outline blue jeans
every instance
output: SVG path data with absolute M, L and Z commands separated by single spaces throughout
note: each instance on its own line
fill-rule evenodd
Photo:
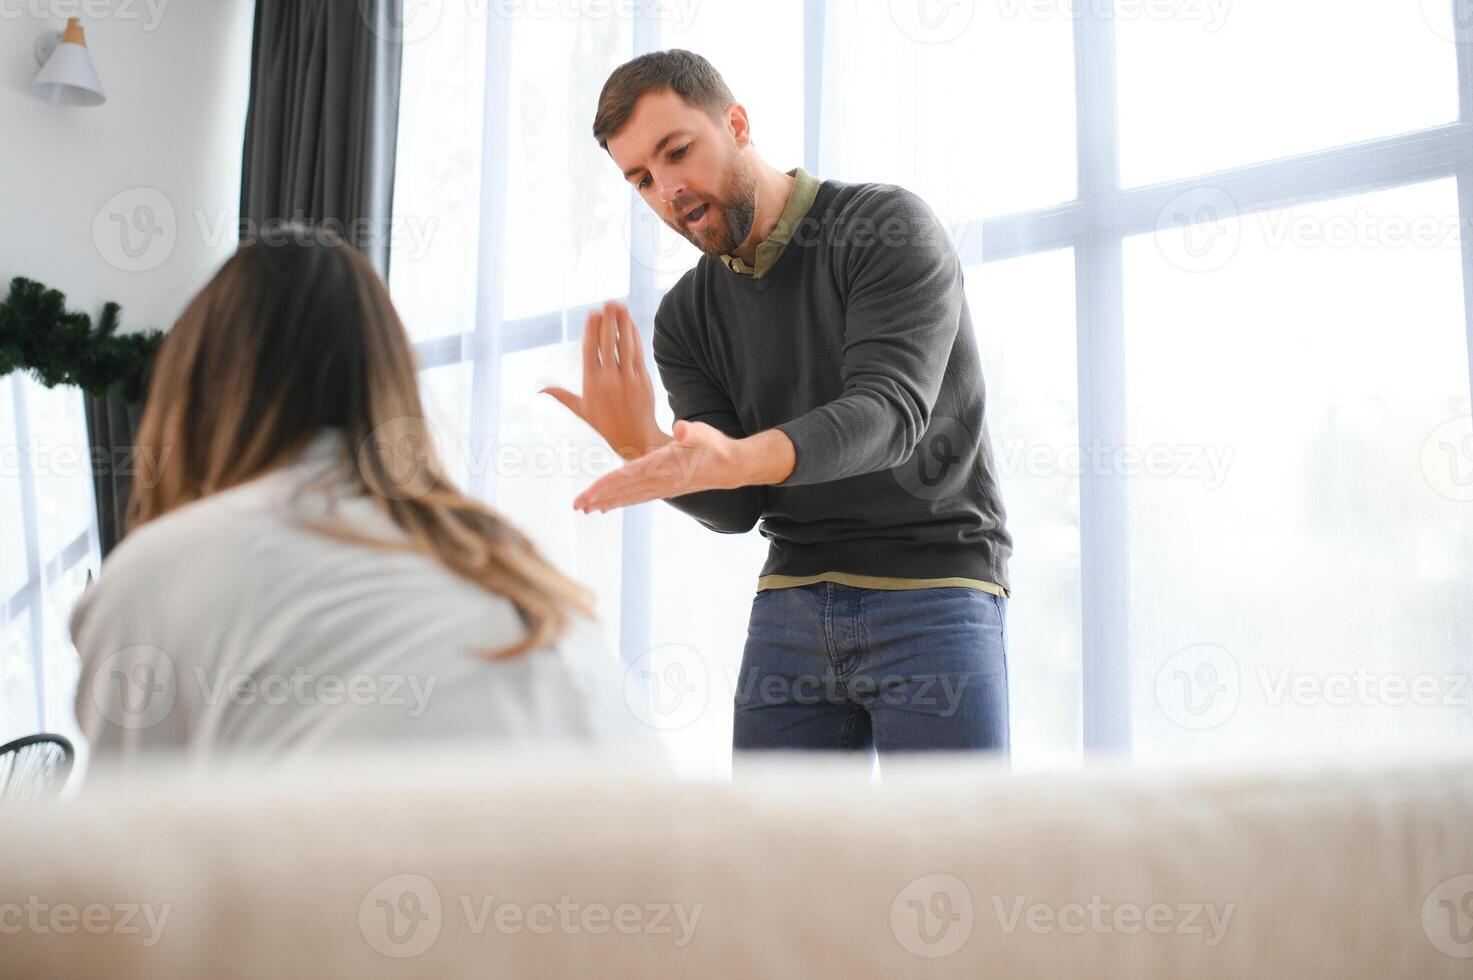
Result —
M 1009 744 L 1005 599 L 965 586 L 896 591 L 859 588 L 828 582 L 760 591 L 754 599 L 735 699 L 733 749 L 876 750 L 882 753 L 934 750 L 990 750 L 1007 755 Z

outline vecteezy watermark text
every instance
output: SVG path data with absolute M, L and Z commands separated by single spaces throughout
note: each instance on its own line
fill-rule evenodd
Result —
M 649 936 L 681 948 L 693 941 L 705 904 L 661 901 L 586 902 L 563 893 L 550 900 L 519 901 L 489 893 L 457 894 L 454 906 L 461 914 L 460 924 L 469 935 L 599 935 Z M 360 931 L 371 947 L 383 955 L 395 958 L 410 958 L 424 953 L 436 943 L 447 923 L 446 906 L 435 883 L 423 874 L 395 874 L 376 883 L 364 894 L 358 909 Z

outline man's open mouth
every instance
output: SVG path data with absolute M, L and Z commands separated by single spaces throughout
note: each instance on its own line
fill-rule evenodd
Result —
M 703 220 L 709 212 L 710 204 L 703 204 L 683 214 L 683 220 L 687 228 L 691 230 L 695 230 L 697 226 L 701 224 Z

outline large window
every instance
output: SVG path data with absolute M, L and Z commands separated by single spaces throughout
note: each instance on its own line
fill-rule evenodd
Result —
M 1130 647 L 1136 669 L 1136 743 L 1153 752 L 1259 748 L 1332 739 L 1338 747 L 1368 749 L 1408 735 L 1436 738 L 1473 734 L 1473 689 L 1469 689 L 1473 526 L 1438 482 L 1473 462 L 1457 425 L 1468 413 L 1468 362 L 1457 226 L 1457 181 L 1450 178 L 1220 220 L 1207 262 L 1223 264 L 1206 276 L 1156 232 L 1130 238 L 1125 249 L 1127 444 L 1163 449 L 1159 471 L 1130 482 Z
M 0 543 L 0 706 L 0 743 L 38 731 L 61 733 L 78 742 L 72 700 L 79 666 L 66 629 L 70 612 L 98 561 L 93 497 L 82 398 L 75 388 L 45 389 L 22 372 L 0 378 Z
M 1473 571 L 1473 421 L 1470 417 L 1466 219 L 1473 204 L 1473 72 L 1451 0 L 1386 4 L 1261 1 L 1166 3 L 961 3 L 778 0 L 745 4 L 432 5 L 440 21 L 406 49 L 392 289 L 418 343 L 432 416 L 459 475 L 597 593 L 606 637 L 630 668 L 632 699 L 681 683 L 696 709 L 648 713 L 689 771 L 721 773 L 728 763 L 731 691 L 765 540 L 713 535 L 663 502 L 592 517 L 572 512 L 571 498 L 615 462 L 591 431 L 537 389 L 550 383 L 579 388 L 578 349 L 586 307 L 610 297 L 628 301 L 648 341 L 658 297 L 696 257 L 636 200 L 589 135 L 596 96 L 610 69 L 639 52 L 678 45 L 709 56 L 750 111 L 758 150 L 780 170 L 802 165 L 824 178 L 899 182 L 923 195 L 951 230 L 962 260 L 989 393 L 990 428 L 1015 541 L 1010 648 L 1014 756 L 1021 767 L 1075 763 L 1086 750 L 1154 755 L 1243 747 L 1310 747 L 1472 734 Z

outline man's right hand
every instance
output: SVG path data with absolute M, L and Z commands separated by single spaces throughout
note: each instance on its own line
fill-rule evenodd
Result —
M 586 322 L 583 346 L 583 383 L 581 397 L 559 387 L 549 387 L 539 390 L 551 395 L 595 429 L 615 451 L 627 460 L 641 456 L 673 440 L 656 425 L 652 383 L 645 366 L 640 336 L 627 308 L 623 304 L 610 301 L 600 310 L 591 311 Z

